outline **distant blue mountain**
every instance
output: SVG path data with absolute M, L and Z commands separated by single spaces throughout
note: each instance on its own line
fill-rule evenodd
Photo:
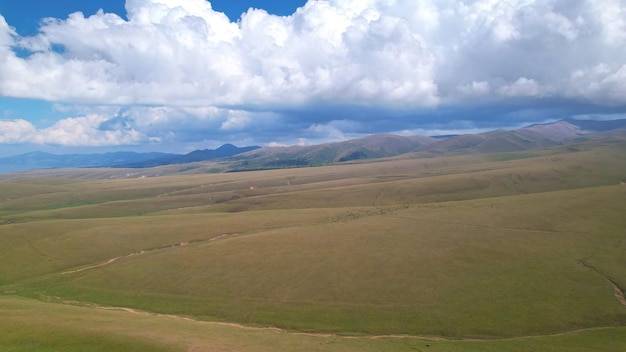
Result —
M 160 153 L 156 152 L 146 153 L 124 152 L 115 152 L 99 154 L 68 154 L 60 155 L 41 152 L 32 152 L 24 154 L 0 158 L 0 172 L 8 172 L 47 168 L 74 168 L 97 167 L 114 167 L 131 163 L 143 162 L 149 160 L 164 158 L 174 154 Z
M 142 168 L 174 164 L 180 164 L 205 161 L 228 157 L 254 150 L 259 149 L 259 146 L 237 147 L 231 144 L 225 144 L 214 150 L 207 149 L 201 150 L 196 150 L 187 154 L 181 155 L 170 155 L 159 158 L 113 166 L 116 167 L 123 167 Z
M 254 146 L 240 148 L 230 144 L 226 144 L 215 150 L 198 150 L 183 155 L 177 154 L 153 152 L 147 153 L 125 152 L 116 152 L 97 154 L 66 154 L 60 155 L 41 152 L 33 152 L 12 156 L 0 158 L 0 173 L 23 171 L 35 169 L 54 168 L 88 168 L 92 167 L 135 168 L 141 168 L 172 164 L 177 164 L 210 160 L 231 156 L 259 148 Z

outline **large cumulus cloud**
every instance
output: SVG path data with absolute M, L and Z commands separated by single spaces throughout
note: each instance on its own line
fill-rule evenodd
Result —
M 40 35 L 30 38 L 18 38 L 17 44 L 34 51 L 28 58 L 6 57 L 0 89 L 4 95 L 83 103 L 204 105 L 257 106 L 291 105 L 315 99 L 358 103 L 379 102 L 389 104 L 400 102 L 420 105 L 437 103 L 437 90 L 433 80 L 433 57 L 403 19 L 373 10 L 362 13 L 355 13 L 323 1 L 309 2 L 290 17 L 277 17 L 260 10 L 250 10 L 236 23 L 231 23 L 224 14 L 213 11 L 209 2 L 202 0 L 173 1 L 161 0 L 129 0 L 126 5 L 128 22 L 114 14 L 99 13 L 87 18 L 81 13 L 74 13 L 65 20 L 48 19 L 43 22 Z
M 573 105 L 615 109 L 626 104 L 626 4 L 620 0 L 593 1 L 539 0 L 480 1 L 440 0 L 310 0 L 290 16 L 278 17 L 259 9 L 249 9 L 236 23 L 214 10 L 206 0 L 126 0 L 127 20 L 117 15 L 100 12 L 88 18 L 77 12 L 64 19 L 44 19 L 37 36 L 20 38 L 0 16 L 0 95 L 85 105 L 140 106 L 167 112 L 162 121 L 184 120 L 190 125 L 202 125 L 204 131 L 238 131 L 240 139 L 251 126 L 256 130 L 269 120 L 298 128 L 303 134 L 332 130 L 367 132 L 371 120 L 398 130 L 419 128 L 419 122 L 430 123 L 474 119 L 479 122 L 478 112 L 499 111 L 491 119 L 509 119 L 517 109 L 536 110 L 549 105 L 552 112 Z M 153 114 L 147 113 L 133 117 L 137 135 L 123 134 L 128 138 L 163 138 L 170 133 L 188 133 L 162 124 L 157 134 Z M 198 109 L 215 109 L 220 113 L 193 114 Z M 28 52 L 18 56 L 16 48 Z

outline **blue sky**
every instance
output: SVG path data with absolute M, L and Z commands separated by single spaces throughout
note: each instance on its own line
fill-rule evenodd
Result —
M 101 9 L 105 12 L 111 12 L 126 17 L 125 0 L 0 0 L 0 12 L 10 24 L 15 27 L 21 35 L 32 35 L 37 34 L 41 20 L 47 17 L 65 19 L 69 14 L 79 11 L 86 16 L 91 16 Z M 223 12 L 233 21 L 237 21 L 244 12 L 251 8 L 257 8 L 264 9 L 269 13 L 282 16 L 287 16 L 293 14 L 297 8 L 305 4 L 307 0 L 246 0 L 242 1 L 236 0 L 214 0 L 210 2 L 214 10 Z
M 471 133 L 496 128 L 509 128 L 567 118 L 615 119 L 626 118 L 626 2 L 622 0 L 591 1 L 543 0 L 478 1 L 346 0 L 275 1 L 189 0 L 0 0 L 0 156 L 33 150 L 60 152 L 92 152 L 120 150 L 185 152 L 224 144 L 274 146 L 338 141 L 374 133 L 427 134 Z

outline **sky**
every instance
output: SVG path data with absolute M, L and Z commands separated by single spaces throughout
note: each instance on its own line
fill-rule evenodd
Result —
M 478 132 L 571 118 L 604 120 L 626 118 L 626 0 L 475 0 L 241 0 L 0 0 L 0 157 L 33 150 L 86 153 L 117 150 L 187 152 L 197 149 L 216 148 L 223 144 L 271 146 L 306 145 L 350 139 L 376 133 L 435 135 Z

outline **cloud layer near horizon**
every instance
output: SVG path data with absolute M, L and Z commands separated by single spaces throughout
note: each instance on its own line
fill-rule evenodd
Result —
M 19 37 L 0 15 L 0 96 L 56 101 L 86 112 L 41 130 L 26 120 L 0 120 L 0 143 L 30 142 L 69 145 L 117 145 L 187 139 L 234 138 L 268 143 L 287 131 L 298 134 L 292 138 L 342 137 L 346 133 L 374 133 L 386 126 L 387 132 L 418 129 L 428 125 L 452 128 L 464 121 L 471 128 L 482 124 L 510 125 L 534 118 L 549 119 L 554 111 L 576 111 L 570 106 L 582 106 L 584 113 L 622 112 L 626 102 L 626 5 L 622 0 L 590 1 L 540 0 L 482 1 L 345 0 L 309 1 L 290 16 L 282 17 L 251 9 L 234 23 L 204 0 L 126 0 L 127 20 L 115 14 L 101 12 L 89 17 L 77 12 L 64 19 L 45 18 L 36 37 Z

